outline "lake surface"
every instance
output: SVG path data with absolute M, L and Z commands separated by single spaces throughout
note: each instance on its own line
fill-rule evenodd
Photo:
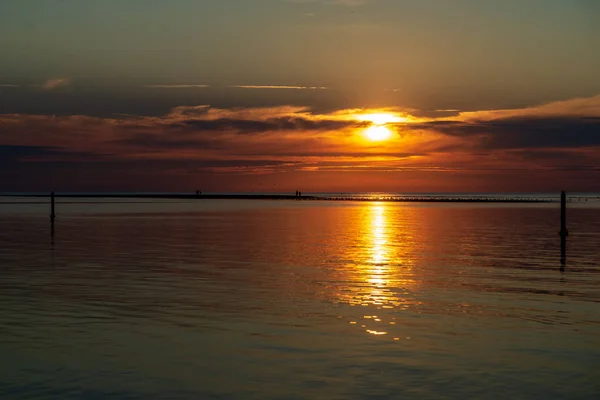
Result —
M 596 399 L 600 391 L 600 206 L 592 204 L 570 204 L 567 262 L 561 272 L 558 204 L 450 204 L 294 201 L 128 201 L 93 199 L 59 200 L 54 238 L 50 234 L 47 204 L 27 199 L 3 198 L 0 203 L 0 399 L 399 399 L 441 398 L 514 399 L 527 398 Z

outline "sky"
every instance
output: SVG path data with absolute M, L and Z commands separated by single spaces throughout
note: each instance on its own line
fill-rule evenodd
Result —
M 600 33 L 600 2 L 591 0 L 275 0 L 3 0 L 0 7 L 0 191 L 106 191 L 305 192 L 392 191 L 397 192 L 600 191 Z

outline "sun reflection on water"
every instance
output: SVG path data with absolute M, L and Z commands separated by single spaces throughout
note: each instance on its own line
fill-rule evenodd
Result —
M 358 246 L 354 247 L 354 253 L 352 257 L 356 262 L 349 271 L 351 279 L 345 291 L 347 295 L 343 296 L 350 305 L 364 307 L 367 312 L 362 318 L 363 324 L 357 324 L 355 320 L 349 322 L 371 335 L 380 336 L 387 335 L 396 326 L 395 313 L 408 308 L 415 301 L 410 292 L 415 283 L 412 274 L 412 266 L 410 262 L 410 256 L 406 254 L 410 249 L 410 235 L 402 230 L 401 210 L 385 203 L 374 203 L 367 208 L 362 216 L 360 233 L 357 238 Z
M 372 245 L 371 249 L 372 259 L 372 263 L 379 266 L 388 262 L 389 261 L 387 257 L 388 253 L 387 247 L 388 241 L 388 236 L 387 217 L 385 214 L 384 206 L 377 204 L 372 209 L 373 214 L 372 221 Z
M 369 258 L 365 264 L 368 283 L 372 286 L 370 297 L 373 304 L 382 305 L 386 299 L 386 286 L 388 283 L 387 279 L 389 275 L 389 234 L 388 221 L 385 206 L 380 204 L 375 204 L 371 209 L 370 228 L 370 232 L 367 245 L 369 250 Z

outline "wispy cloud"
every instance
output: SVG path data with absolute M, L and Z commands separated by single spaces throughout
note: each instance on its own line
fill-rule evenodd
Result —
M 595 97 L 574 99 L 518 109 L 492 110 L 461 112 L 451 117 L 431 119 L 404 127 L 413 131 L 423 130 L 438 133 L 451 137 L 460 138 L 472 149 L 476 148 L 488 151 L 506 149 L 561 149 L 600 147 L 600 95 Z
M 300 4 L 317 3 L 333 5 L 338 5 L 350 7 L 354 7 L 364 5 L 375 0 L 283 0 L 284 2 L 289 3 Z
M 287 90 L 328 90 L 328 87 L 320 86 L 304 86 L 282 85 L 232 85 L 231 88 L 248 89 L 264 89 Z
M 464 112 L 460 114 L 461 119 L 466 120 L 491 120 L 518 117 L 591 117 L 600 117 L 600 95 L 587 98 L 578 98 L 560 101 L 518 109 L 488 110 L 480 111 Z
M 19 86 L 20 85 L 10 84 L 0 84 L 0 87 L 14 88 L 18 88 Z
M 204 84 L 155 84 L 153 85 L 144 85 L 144 87 L 151 88 L 155 88 L 174 89 L 197 88 L 206 88 L 210 87 L 210 85 Z
M 329 3 L 334 4 L 340 5 L 353 7 L 363 5 L 369 2 L 371 2 L 374 0 L 330 0 Z
M 57 89 L 63 87 L 69 86 L 72 82 L 71 79 L 67 78 L 52 78 L 54 79 L 49 79 L 42 84 L 40 85 L 33 85 L 34 87 L 38 87 L 43 90 L 47 90 L 48 91 Z

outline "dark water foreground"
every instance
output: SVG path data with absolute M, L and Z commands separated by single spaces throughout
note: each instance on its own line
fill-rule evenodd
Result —
M 50 237 L 47 204 L 0 204 L 0 399 L 332 399 L 465 398 L 490 399 L 548 398 L 595 399 L 600 392 L 600 208 L 569 208 L 568 258 L 565 272 L 560 271 L 557 204 L 430 204 L 318 202 L 153 200 L 104 203 L 82 201 L 58 205 L 55 237 Z

